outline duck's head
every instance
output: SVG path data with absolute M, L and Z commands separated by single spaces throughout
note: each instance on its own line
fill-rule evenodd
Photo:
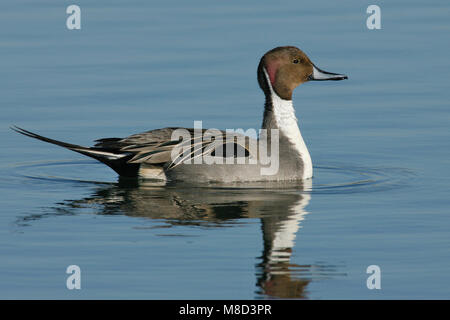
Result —
M 258 81 L 261 88 L 267 95 L 271 92 L 270 87 L 281 98 L 285 100 L 292 100 L 292 92 L 296 87 L 305 82 L 315 80 L 340 80 L 347 79 L 346 75 L 327 72 L 322 70 L 315 66 L 304 52 L 297 48 L 292 46 L 284 46 L 275 48 L 267 52 L 261 59 L 258 69 Z

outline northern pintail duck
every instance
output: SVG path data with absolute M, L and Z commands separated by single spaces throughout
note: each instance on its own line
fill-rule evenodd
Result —
M 93 158 L 107 165 L 123 177 L 138 177 L 162 180 L 179 180 L 191 182 L 213 181 L 220 182 L 304 180 L 312 177 L 313 171 L 310 155 L 300 132 L 292 101 L 293 90 L 304 82 L 316 80 L 339 80 L 348 79 L 345 75 L 327 72 L 316 67 L 304 52 L 293 46 L 276 47 L 269 51 L 261 58 L 257 71 L 258 82 L 265 95 L 265 102 L 263 120 L 259 138 L 253 138 L 240 134 L 228 135 L 224 130 L 200 130 L 200 134 L 194 129 L 168 127 L 135 134 L 125 138 L 107 138 L 96 140 L 94 147 L 85 147 L 51 139 L 17 127 L 11 128 L 24 135 L 64 147 Z M 275 163 L 269 163 L 261 150 L 265 149 Z M 197 161 L 209 155 L 209 161 Z

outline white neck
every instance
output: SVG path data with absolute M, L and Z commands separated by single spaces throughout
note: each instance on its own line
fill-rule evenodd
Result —
M 271 96 L 274 116 L 276 123 L 281 133 L 290 141 L 302 160 L 304 168 L 303 171 L 303 179 L 307 179 L 311 178 L 313 174 L 313 170 L 311 158 L 309 152 L 301 134 L 295 114 L 295 110 L 293 106 L 292 100 L 285 100 L 279 97 L 273 89 L 270 82 L 267 72 L 264 70 L 269 87 L 271 92 Z

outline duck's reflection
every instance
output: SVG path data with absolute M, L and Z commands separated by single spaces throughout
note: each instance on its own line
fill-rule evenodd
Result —
M 266 215 L 261 217 L 261 225 L 263 237 L 263 253 L 261 257 L 261 263 L 258 264 L 258 278 L 257 282 L 259 290 L 258 293 L 269 296 L 283 298 L 306 298 L 305 289 L 310 281 L 309 277 L 297 278 L 292 274 L 297 271 L 304 270 L 308 270 L 310 266 L 299 266 L 290 262 L 292 252 L 300 223 L 308 212 L 304 209 L 310 202 L 310 194 L 298 194 L 290 196 L 290 201 L 284 201 L 276 203 L 272 215 Z
M 58 210 L 73 213 L 82 208 L 95 208 L 97 214 L 124 214 L 128 216 L 161 219 L 172 225 L 228 226 L 237 219 L 256 218 L 261 220 L 263 251 L 256 264 L 257 294 L 262 296 L 284 298 L 306 298 L 306 287 L 316 272 L 326 273 L 330 266 L 316 265 L 298 265 L 290 262 L 292 252 L 301 222 L 307 213 L 305 209 L 310 200 L 311 195 L 301 192 L 311 185 L 291 185 L 287 184 L 272 186 L 267 183 L 261 184 L 227 187 L 221 186 L 197 187 L 190 185 L 163 186 L 149 182 L 121 181 L 116 185 L 100 188 L 89 197 L 78 200 L 68 200 L 58 205 Z

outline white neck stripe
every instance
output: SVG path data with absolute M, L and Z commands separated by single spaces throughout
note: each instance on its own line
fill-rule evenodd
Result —
M 311 158 L 309 152 L 300 132 L 295 114 L 295 110 L 293 106 L 292 100 L 284 100 L 278 96 L 272 87 L 267 71 L 263 68 L 270 91 L 273 109 L 274 117 L 279 129 L 288 139 L 292 144 L 302 160 L 304 168 L 303 169 L 303 179 L 308 179 L 312 177 L 313 171 Z

